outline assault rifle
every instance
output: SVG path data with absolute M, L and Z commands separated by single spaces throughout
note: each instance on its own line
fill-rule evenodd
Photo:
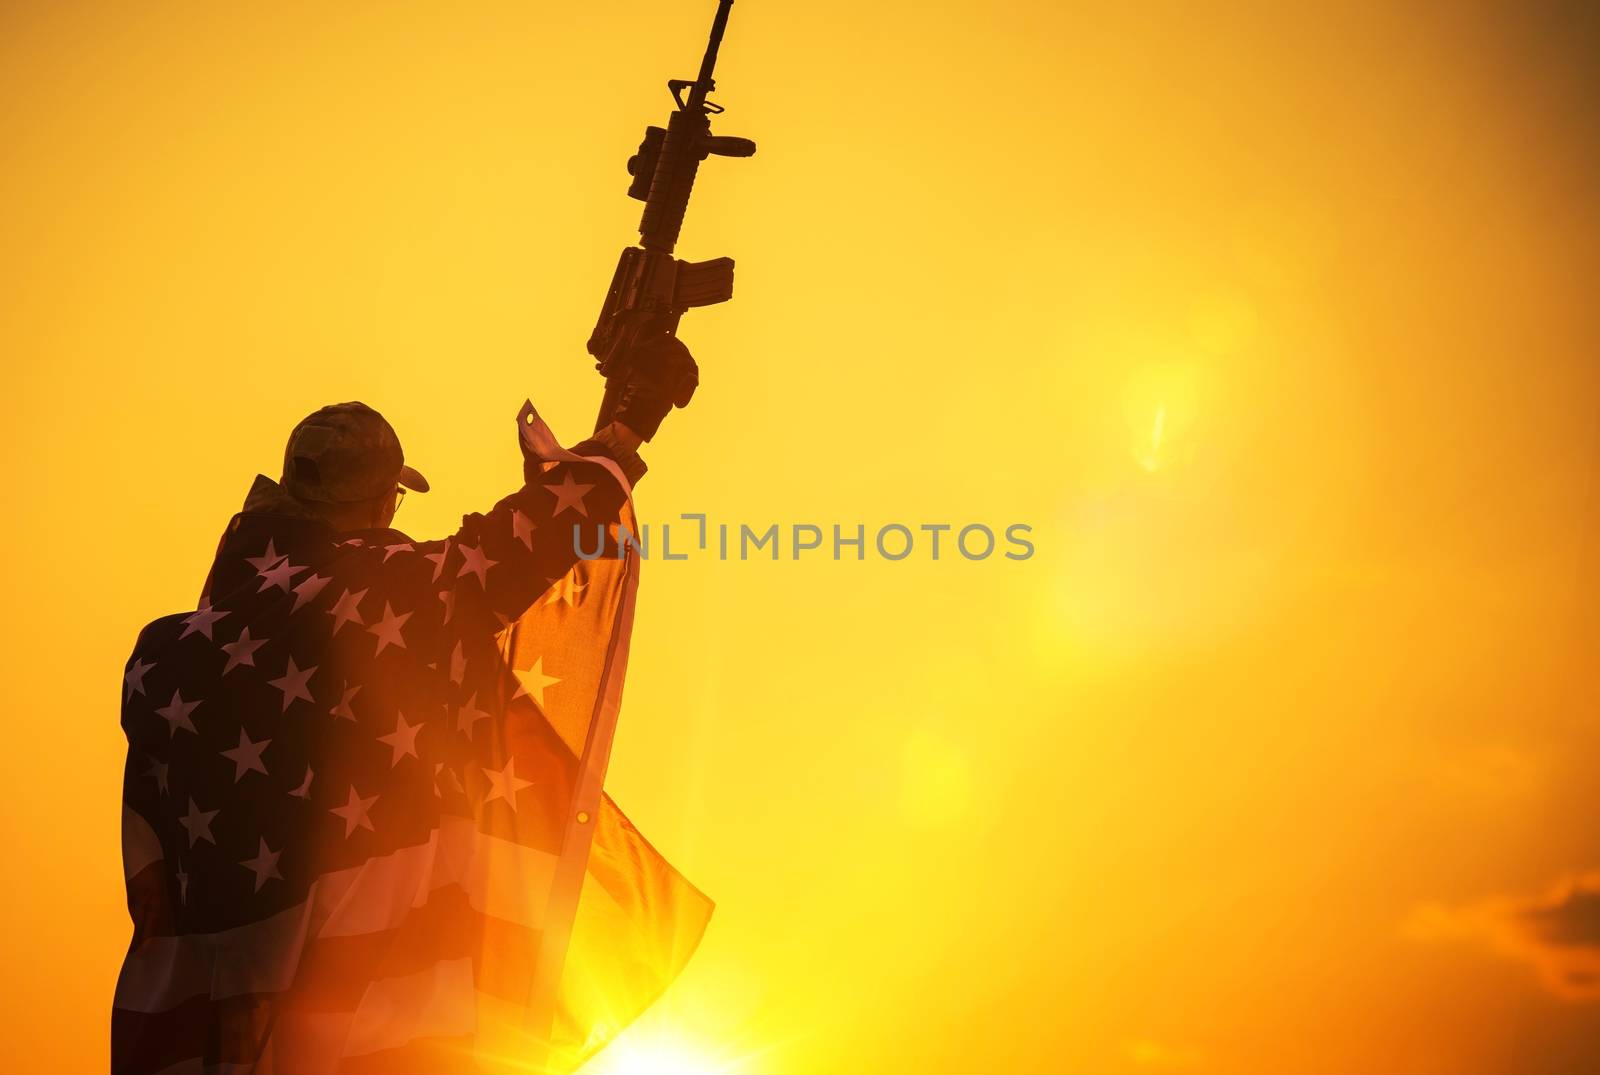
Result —
M 677 105 L 665 128 L 650 126 L 627 167 L 633 178 L 627 194 L 645 203 L 639 227 L 640 244 L 623 249 L 587 349 L 607 383 L 595 429 L 608 425 L 620 398 L 628 366 L 643 343 L 675 332 L 686 309 L 725 302 L 732 296 L 734 261 L 726 256 L 702 262 L 685 262 L 673 256 L 699 164 L 709 156 L 750 157 L 757 149 L 750 139 L 711 135 L 709 117 L 725 111 L 706 97 L 715 87 L 713 71 L 733 0 L 720 0 L 697 78 L 692 81 L 673 79 L 667 85 Z M 695 387 L 689 384 L 674 404 L 685 407 Z

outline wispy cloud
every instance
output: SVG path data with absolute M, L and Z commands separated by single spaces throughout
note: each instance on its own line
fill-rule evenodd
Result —
M 1600 1001 L 1600 869 L 1573 876 L 1539 897 L 1501 897 L 1461 908 L 1432 903 L 1415 909 L 1404 925 L 1406 935 L 1421 942 L 1464 941 L 1484 943 L 1494 951 L 1532 966 L 1548 990 L 1557 996 L 1573 1001 Z

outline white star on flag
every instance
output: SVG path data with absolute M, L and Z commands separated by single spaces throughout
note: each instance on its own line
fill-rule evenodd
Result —
M 357 791 L 352 784 L 347 802 L 343 807 L 330 808 L 330 812 L 344 820 L 346 826 L 345 835 L 348 839 L 358 827 L 372 831 L 376 831 L 369 817 L 369 811 L 378 798 L 376 795 L 364 798 L 358 795 Z
M 434 784 L 434 793 L 437 798 L 440 794 L 440 785 L 442 784 L 448 789 L 460 793 L 466 793 L 459 775 L 455 768 L 446 768 L 444 763 L 435 763 Z
M 492 786 L 484 798 L 485 803 L 498 799 L 504 799 L 512 810 L 516 811 L 516 794 L 534 782 L 516 777 L 514 771 L 515 758 L 508 758 L 504 768 L 498 771 L 487 768 L 482 771 Z
M 140 659 L 136 659 L 125 671 L 125 684 L 127 691 L 125 698 L 129 699 L 136 694 L 143 695 L 145 692 L 143 682 L 144 676 L 155 666 L 153 662 L 148 663 Z
M 308 688 L 309 677 L 317 671 L 317 665 L 303 670 L 297 668 L 291 654 L 287 661 L 287 667 L 283 676 L 276 679 L 268 680 L 268 684 L 284 693 L 282 709 L 285 713 L 290 705 L 297 697 L 314 704 L 314 699 Z
M 293 565 L 285 558 L 280 564 L 259 573 L 262 581 L 257 593 L 263 593 L 270 589 L 275 588 L 288 592 L 294 576 L 308 568 Z
M 241 665 L 255 667 L 253 657 L 256 650 L 266 643 L 265 639 L 251 640 L 248 625 L 242 631 L 238 639 L 233 643 L 224 643 L 219 648 L 229 656 L 223 670 L 224 675 L 235 667 Z
M 283 879 L 277 865 L 282 852 L 271 850 L 264 839 L 260 839 L 258 855 L 254 859 L 241 861 L 240 865 L 252 871 L 255 875 L 254 891 L 259 892 L 267 879 Z
M 302 782 L 299 787 L 289 792 L 290 796 L 309 799 L 310 789 L 314 775 L 313 769 L 307 764 L 306 772 Z
M 444 609 L 444 615 L 441 625 L 447 625 L 453 616 L 454 612 L 456 592 L 449 588 L 439 591 L 437 595 Z
M 155 712 L 169 723 L 169 733 L 175 735 L 180 728 L 193 733 L 197 732 L 188 715 L 199 705 L 201 701 L 184 702 L 179 691 L 175 689 L 171 702 L 166 706 L 156 709 Z
M 361 626 L 365 626 L 359 611 L 359 604 L 369 591 L 365 589 L 353 593 L 347 588 L 344 593 L 327 612 L 334 617 L 334 624 L 331 634 L 336 635 L 341 627 L 349 621 Z
M 563 603 L 569 606 L 575 606 L 578 601 L 578 595 L 587 588 L 587 583 L 578 583 L 575 573 L 569 573 L 561 578 L 551 590 L 544 603 L 549 606 Z
M 407 649 L 400 630 L 413 613 L 407 613 L 396 615 L 386 600 L 382 619 L 367 629 L 377 637 L 378 641 L 374 656 L 382 653 L 386 646 L 393 645 L 400 649 Z
M 540 708 L 544 708 L 544 690 L 561 682 L 560 678 L 546 675 L 542 668 L 542 656 L 536 658 L 534 664 L 529 669 L 512 669 L 519 685 L 515 696 L 529 695 Z
M 460 547 L 463 557 L 463 564 L 456 577 L 460 578 L 472 574 L 477 578 L 481 587 L 486 585 L 486 574 L 491 567 L 496 566 L 498 562 L 488 558 L 480 546 L 469 547 L 464 545 Z
M 242 728 L 239 734 L 239 743 L 237 747 L 219 752 L 222 756 L 232 761 L 236 767 L 235 782 L 239 781 L 246 772 L 258 772 L 267 776 L 267 770 L 262 761 L 261 754 L 270 743 L 270 739 L 252 742 Z
M 409 552 L 414 551 L 414 547 L 410 542 L 390 545 L 384 547 L 385 554 L 382 562 L 387 563 L 390 558 L 400 552 Z
M 153 777 L 160 793 L 169 794 L 169 764 L 161 761 L 157 758 L 152 756 L 149 765 L 145 771 L 145 775 Z
M 444 564 L 450 552 L 450 541 L 447 539 L 437 552 L 424 554 L 424 558 L 435 564 L 435 569 L 431 580 L 437 582 L 443 570 Z
M 296 598 L 291 608 L 291 614 L 297 611 L 305 604 L 313 600 L 330 581 L 332 577 L 322 576 L 314 573 L 292 588 Z
M 187 815 L 179 819 L 179 824 L 188 832 L 189 848 L 194 848 L 197 839 L 216 844 L 210 829 L 211 822 L 218 814 L 218 810 L 204 811 L 199 810 L 193 798 L 190 796 Z
M 245 562 L 249 564 L 259 573 L 276 564 L 285 557 L 276 551 L 273 541 L 269 539 L 265 552 L 262 556 L 254 558 L 246 558 Z
M 582 498 L 595 487 L 591 484 L 576 483 L 571 472 L 567 471 L 563 477 L 563 482 L 558 486 L 545 484 L 541 487 L 551 493 L 557 498 L 551 517 L 556 517 L 566 510 L 571 509 L 576 510 L 578 514 L 586 518 L 588 513 Z
M 519 510 L 514 508 L 511 512 L 511 520 L 513 528 L 514 537 L 522 542 L 531 552 L 533 535 L 535 525 L 533 521 Z
M 459 638 L 452 652 L 451 658 L 450 681 L 458 686 L 463 684 L 466 664 L 463 645 Z
M 342 690 L 342 696 L 339 702 L 332 708 L 331 713 L 332 717 L 347 719 L 354 722 L 357 718 L 351 707 L 351 701 L 360 689 L 360 683 Z
M 215 623 L 230 614 L 226 611 L 212 609 L 211 605 L 206 605 L 184 618 L 185 630 L 179 635 L 180 640 L 187 637 L 193 633 L 199 633 L 209 641 L 212 640 L 212 628 Z
M 395 730 L 387 735 L 378 737 L 378 741 L 389 745 L 393 752 L 391 763 L 391 769 L 405 756 L 419 757 L 416 746 L 416 738 L 423 725 L 422 722 L 412 725 L 406 723 L 403 713 L 397 713 L 397 721 Z
M 458 711 L 458 729 L 470 739 L 475 725 L 479 720 L 491 718 L 491 714 L 476 707 L 476 694 L 475 691 Z

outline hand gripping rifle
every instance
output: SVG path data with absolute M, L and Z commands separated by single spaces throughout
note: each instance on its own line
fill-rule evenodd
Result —
M 620 399 L 628 367 L 641 345 L 660 336 L 673 336 L 686 309 L 725 302 L 732 296 L 734 260 L 724 257 L 689 263 L 672 257 L 700 161 L 712 155 L 748 158 L 757 148 L 752 140 L 710 134 L 709 117 L 725 111 L 706 97 L 715 88 L 713 71 L 733 0 L 720 0 L 697 79 L 670 79 L 667 85 L 677 105 L 665 128 L 650 126 L 627 168 L 633 179 L 627 195 L 646 202 L 639 226 L 640 244 L 623 249 L 587 349 L 607 383 L 596 425 L 597 431 L 610 423 Z M 692 384 L 675 403 L 684 407 L 693 393 Z

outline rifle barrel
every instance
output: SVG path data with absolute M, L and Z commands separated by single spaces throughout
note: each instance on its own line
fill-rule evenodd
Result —
M 733 0 L 719 0 L 719 4 L 692 96 L 695 104 L 702 104 L 713 83 L 713 73 L 719 49 L 725 30 Z

